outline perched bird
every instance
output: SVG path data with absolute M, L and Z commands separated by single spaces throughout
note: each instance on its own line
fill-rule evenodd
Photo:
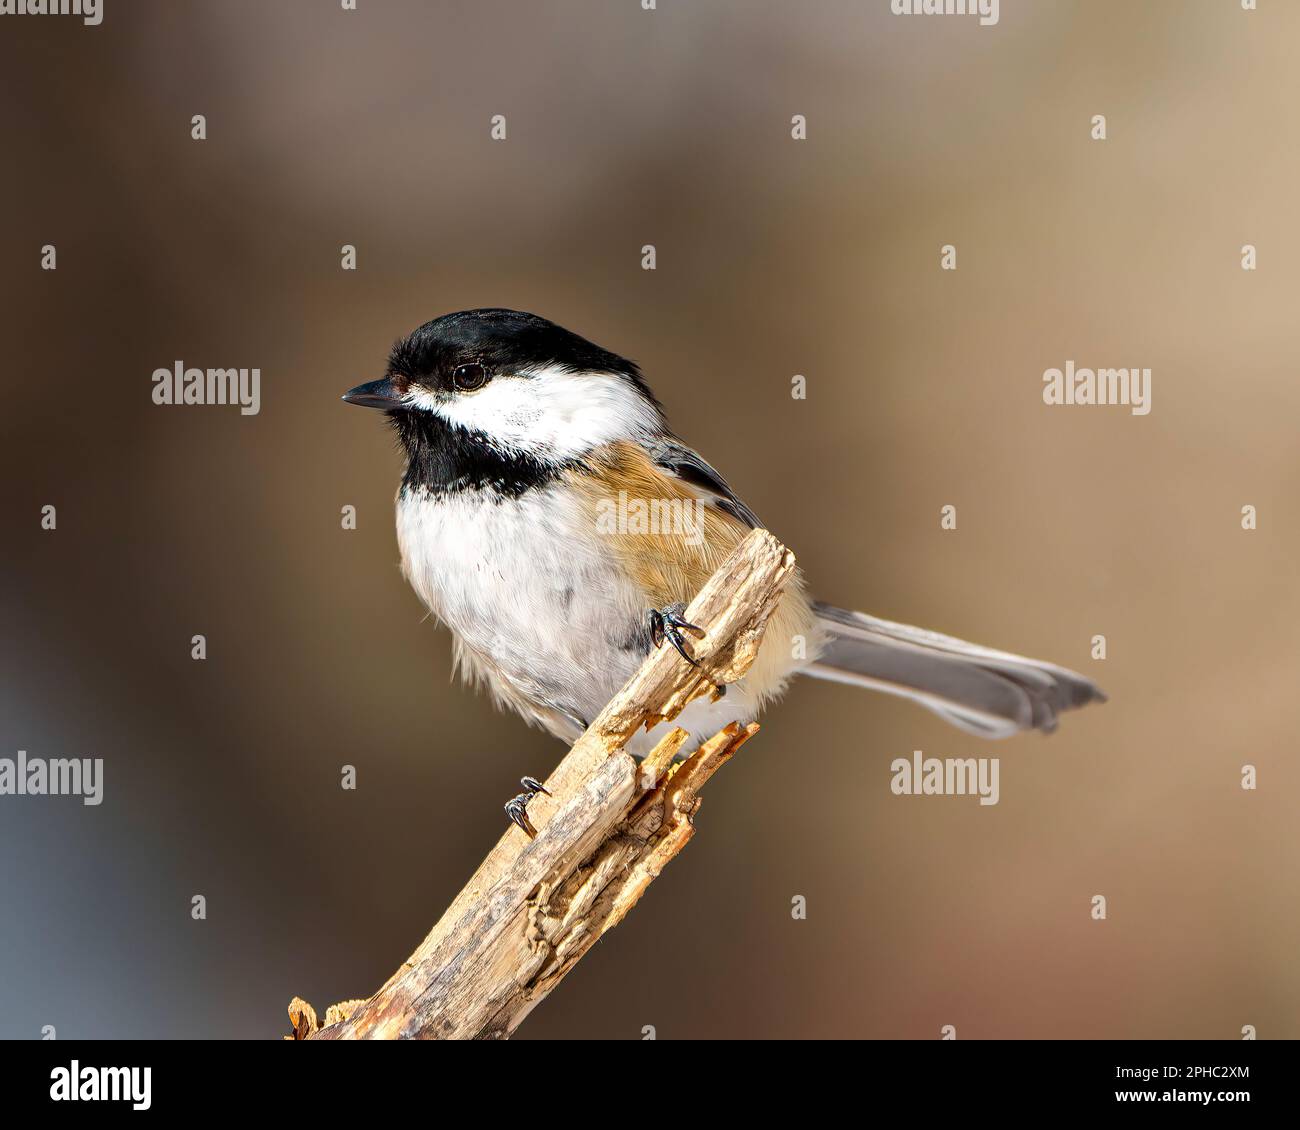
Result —
M 393 345 L 384 377 L 349 390 L 344 401 L 386 412 L 408 460 L 395 505 L 403 572 L 424 603 L 453 632 L 455 665 L 468 681 L 487 686 L 495 700 L 571 744 L 655 647 L 667 640 L 691 661 L 684 605 L 759 520 L 713 467 L 669 430 L 662 409 L 636 364 L 536 315 L 504 309 L 476 309 L 435 318 Z M 731 721 L 750 722 L 798 672 L 910 698 L 971 734 L 994 739 L 1032 728 L 1051 732 L 1061 712 L 1105 697 L 1090 680 L 1064 668 L 811 600 L 798 574 L 788 583 L 751 670 L 718 700 L 697 699 L 674 721 L 701 739 Z M 526 802 L 542 787 L 532 778 L 506 810 L 524 827 Z M 629 751 L 644 755 L 663 734 L 657 728 L 634 738 Z M 622 520 L 629 510 L 661 515 L 657 524 Z

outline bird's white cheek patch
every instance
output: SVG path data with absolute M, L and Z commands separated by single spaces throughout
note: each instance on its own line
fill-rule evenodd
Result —
M 440 410 L 445 419 L 464 428 L 481 432 L 502 447 L 529 452 L 543 450 L 549 446 L 551 429 L 546 419 L 545 407 L 531 381 L 524 377 L 499 377 L 479 392 L 455 397 L 443 404 Z
M 437 396 L 431 393 L 411 388 L 403 399 L 403 403 L 408 407 L 434 412 L 441 412 L 444 402 Z
M 616 439 L 632 439 L 653 430 L 658 424 L 654 410 L 623 377 L 604 373 L 571 373 L 548 368 L 526 376 L 499 376 L 479 392 L 442 398 L 421 391 L 408 395 L 408 404 L 438 413 L 450 423 L 485 435 L 499 448 L 555 459 L 574 457 Z
M 502 376 L 477 393 L 446 396 L 415 390 L 408 394 L 406 402 L 409 406 L 434 413 L 453 425 L 485 434 L 502 447 L 518 450 L 529 450 L 545 441 L 547 430 L 544 423 L 544 411 L 534 391 L 523 387 L 526 382 L 521 378 Z
M 542 423 L 544 415 L 543 411 L 536 403 L 526 402 L 507 408 L 504 417 L 504 428 L 507 433 L 522 436 L 526 436 L 536 431 Z

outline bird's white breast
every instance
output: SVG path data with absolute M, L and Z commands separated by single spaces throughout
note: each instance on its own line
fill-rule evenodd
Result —
M 526 703 L 556 708 L 589 723 L 640 665 L 645 650 L 632 639 L 646 621 L 650 599 L 632 582 L 586 513 L 558 486 L 535 489 L 516 499 L 503 499 L 485 490 L 440 494 L 407 489 L 398 497 L 397 529 L 404 573 L 426 606 L 454 632 L 502 701 L 529 715 Z M 751 721 L 759 708 L 747 686 L 734 683 L 723 700 L 695 699 L 676 720 L 635 735 L 628 743 L 629 752 L 642 756 L 676 723 L 700 740 L 732 720 Z M 569 742 L 578 734 L 554 724 L 543 709 L 532 717 Z
M 441 495 L 415 491 L 404 492 L 397 504 L 397 531 L 405 575 L 423 601 L 475 655 L 487 657 L 513 689 L 531 700 L 556 704 L 589 721 L 640 663 L 640 653 L 625 646 L 646 612 L 644 598 L 617 567 L 587 516 L 557 488 L 540 488 L 513 500 L 486 491 L 465 491 Z

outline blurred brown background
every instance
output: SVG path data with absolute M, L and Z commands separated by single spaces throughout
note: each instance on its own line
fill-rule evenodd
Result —
M 801 682 L 706 798 L 695 844 L 519 1032 L 536 1037 L 805 1037 L 1027 1037 L 1300 1036 L 1297 644 L 1297 209 L 1300 8 L 1273 2 L 1244 13 L 1236 0 L 1003 1 L 1000 21 L 890 16 L 887 2 L 608 1 L 429 3 L 107 1 L 102 27 L 55 17 L 0 17 L 0 267 L 4 283 L 2 756 L 104 757 L 105 802 L 0 797 L 0 1035 L 275 1037 L 294 993 L 324 1005 L 373 991 L 411 950 L 505 826 L 501 808 L 522 772 L 545 775 L 563 749 L 449 681 L 449 644 L 399 577 L 391 507 L 401 463 L 380 420 L 339 403 L 341 391 L 378 373 L 391 340 L 438 313 L 487 304 L 534 310 L 641 362 L 675 423 L 799 555 L 820 597 L 1084 669 L 1108 689 L 1111 703 L 1067 718 L 1060 733 L 985 745 L 907 704 L 828 684 Z M 916 749 L 938 756 L 1001 756 L 1001 804 L 892 796 L 889 762 Z M 1065 362 L 1153 368 L 1153 413 L 1043 406 L 1040 374 Z M 263 412 L 153 406 L 150 373 L 174 363 L 261 367 Z M 958 506 L 959 531 L 940 532 L 939 507 Z M 1241 244 L 1259 246 L 1259 271 L 1240 270 Z M 39 270 L 41 244 L 57 245 L 58 271 Z M 358 246 L 359 270 L 338 269 L 342 244 Z M 938 269 L 942 244 L 958 246 L 958 271 Z M 1089 140 L 1094 113 L 1108 115 L 1109 141 Z M 1242 764 L 1258 766 L 1259 791 L 1239 788 Z M 207 634 L 208 661 L 190 660 L 192 634 Z M 342 764 L 358 766 L 359 790 L 339 788 Z M 207 895 L 208 921 L 190 920 L 192 894 Z M 1109 920 L 1090 920 L 1092 895 L 1108 896 Z M 57 532 L 39 530 L 44 504 L 58 506 Z M 208 141 L 189 139 L 194 113 L 207 115 Z M 808 116 L 808 141 L 789 138 L 794 113 Z M 508 141 L 488 139 L 496 113 L 508 116 Z M 1241 531 L 1243 504 L 1259 508 L 1259 530 Z M 658 270 L 639 269 L 644 243 L 657 245 Z M 789 397 L 794 373 L 808 376 L 807 401 Z M 351 503 L 360 529 L 340 530 L 340 506 Z

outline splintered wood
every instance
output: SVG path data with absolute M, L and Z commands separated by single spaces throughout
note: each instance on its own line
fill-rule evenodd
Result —
M 638 728 L 674 718 L 689 702 L 743 676 L 755 658 L 766 626 L 794 566 L 794 556 L 765 530 L 755 530 L 708 580 L 686 612 L 686 620 L 706 630 L 702 639 L 692 641 L 698 668 L 686 663 L 669 645 L 654 651 L 566 755 L 545 783 L 551 795 L 540 794 L 529 803 L 529 816 L 539 831 L 533 840 L 512 825 L 417 950 L 370 999 L 332 1006 L 321 1025 L 310 1005 L 296 997 L 289 1010 L 294 1039 L 508 1038 L 602 934 L 620 922 L 648 886 L 691 838 L 700 788 L 759 728 L 732 723 L 674 766 L 689 735 L 675 727 L 639 765 L 623 748 Z

